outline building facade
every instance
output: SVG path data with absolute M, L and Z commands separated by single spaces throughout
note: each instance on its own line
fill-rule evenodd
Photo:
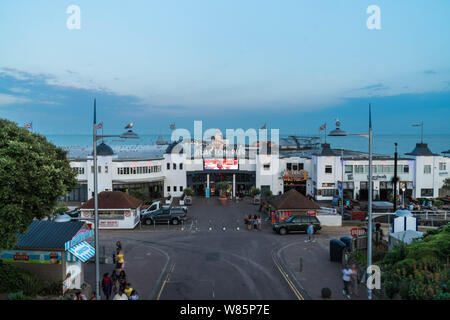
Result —
M 338 195 L 338 184 L 342 183 L 344 199 L 359 199 L 363 201 L 368 200 L 368 154 L 356 151 L 334 149 L 328 144 L 321 144 L 320 147 L 305 149 L 283 146 L 276 152 L 260 154 L 261 146 L 234 147 L 245 157 L 226 159 L 224 153 L 212 151 L 205 146 L 195 149 L 193 143 L 178 142 L 167 146 L 152 145 L 146 146 L 121 146 L 112 148 L 102 142 L 97 148 L 98 160 L 98 191 L 121 191 L 151 199 L 173 196 L 178 197 L 182 195 L 185 188 L 190 187 L 198 196 L 216 195 L 215 185 L 222 180 L 228 182 L 231 196 L 248 195 L 253 185 L 262 191 L 271 190 L 274 195 L 282 194 L 291 189 L 295 189 L 305 195 L 310 195 L 318 201 L 329 201 Z M 432 153 L 426 144 L 420 143 L 412 152 L 400 157 L 397 164 L 397 172 L 399 179 L 398 191 L 406 197 L 423 198 L 436 198 L 442 194 L 445 179 L 449 178 L 450 157 Z M 68 154 L 72 166 L 78 173 L 78 186 L 62 200 L 74 205 L 85 202 L 93 196 L 93 181 L 94 173 L 92 148 L 70 148 Z M 374 200 L 390 201 L 393 194 L 394 158 L 386 155 L 374 155 L 372 173 Z

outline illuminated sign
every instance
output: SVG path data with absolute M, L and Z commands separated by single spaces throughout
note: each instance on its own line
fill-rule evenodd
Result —
M 205 159 L 204 162 L 204 169 L 207 170 L 238 170 L 238 160 L 236 159 Z

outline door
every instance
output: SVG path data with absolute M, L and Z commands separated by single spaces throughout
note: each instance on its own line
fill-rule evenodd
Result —
M 170 211 L 167 209 L 159 209 L 156 213 L 154 217 L 155 217 L 155 222 L 158 223 L 165 223 L 169 220 L 170 216 Z
M 299 216 L 299 224 L 298 231 L 305 232 L 307 231 L 307 227 L 308 227 L 310 221 L 309 216 L 305 215 L 301 215 L 303 216 Z

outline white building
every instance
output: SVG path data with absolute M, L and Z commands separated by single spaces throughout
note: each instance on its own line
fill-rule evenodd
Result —
M 97 146 L 98 162 L 98 181 L 99 191 L 124 191 L 137 190 L 144 193 L 149 198 L 156 198 L 182 195 L 184 189 L 189 186 L 198 195 L 205 195 L 209 189 L 210 195 L 215 195 L 215 184 L 220 181 L 228 181 L 232 195 L 249 194 L 253 185 L 262 190 L 271 190 L 274 195 L 281 194 L 293 188 L 320 201 L 331 201 L 338 193 L 338 183 L 342 181 L 345 199 L 359 198 L 364 201 L 368 196 L 368 153 L 330 148 L 330 144 L 323 144 L 317 148 L 282 145 L 279 151 L 265 155 L 259 154 L 260 148 L 256 146 L 234 147 L 246 156 L 239 159 L 223 160 L 224 154 L 198 145 L 180 142 L 165 146 L 150 145 L 146 146 L 121 146 L 112 148 L 103 143 Z M 426 144 L 420 143 L 413 151 L 398 159 L 398 176 L 401 184 L 406 186 L 405 197 L 428 198 L 438 197 L 446 178 L 449 178 L 450 157 L 432 153 Z M 68 155 L 72 166 L 78 173 L 77 177 L 79 185 L 62 200 L 75 205 L 86 201 L 93 196 L 93 167 L 92 148 L 70 148 Z M 373 180 L 374 200 L 390 200 L 393 193 L 394 158 L 386 155 L 373 155 Z M 191 154 L 186 154 L 187 148 L 191 148 Z

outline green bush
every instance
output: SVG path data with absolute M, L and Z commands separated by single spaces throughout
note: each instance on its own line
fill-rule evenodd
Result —
M 12 293 L 8 295 L 8 300 L 33 300 L 33 298 L 29 296 L 24 295 L 22 291 L 19 292 L 13 293 Z

